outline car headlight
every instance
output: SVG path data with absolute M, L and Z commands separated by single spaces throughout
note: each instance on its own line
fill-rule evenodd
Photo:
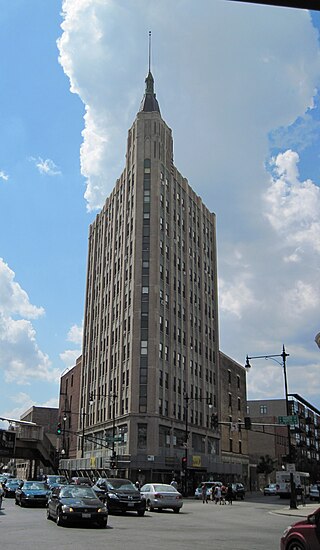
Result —
M 108 497 L 112 499 L 119 499 L 119 498 L 116 494 L 112 493 L 108 493 Z
M 72 507 L 65 505 L 63 505 L 62 508 L 62 512 L 65 513 L 70 513 L 74 512 L 74 509 Z
M 98 509 L 97 512 L 100 513 L 107 513 L 107 509 L 106 507 L 102 507 Z
M 285 537 L 287 536 L 291 529 L 291 526 L 288 526 L 284 531 L 282 536 Z

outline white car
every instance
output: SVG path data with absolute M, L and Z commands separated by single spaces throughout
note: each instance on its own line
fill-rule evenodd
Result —
M 316 485 L 311 485 L 310 488 L 310 494 L 309 494 L 311 502 L 312 501 L 319 501 L 319 493 L 318 486 Z
M 212 497 L 212 491 L 214 487 L 218 485 L 222 487 L 222 482 L 218 481 L 207 481 L 203 482 L 196 488 L 194 496 L 197 499 L 202 499 L 202 487 L 204 482 L 206 484 L 206 488 L 207 498 L 211 499 Z
M 277 495 L 277 484 L 273 483 L 269 484 L 264 487 L 264 496 L 275 495 Z
M 144 484 L 140 490 L 141 495 L 145 498 L 146 502 L 146 506 L 149 511 L 153 511 L 155 509 L 161 510 L 164 509 L 172 509 L 175 513 L 179 512 L 183 505 L 182 496 L 172 485 L 157 483 Z

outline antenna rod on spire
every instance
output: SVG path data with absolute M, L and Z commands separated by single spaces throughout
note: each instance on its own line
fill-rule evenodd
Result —
M 151 31 L 149 31 L 149 46 L 148 51 L 149 49 L 148 54 L 148 69 L 150 73 L 151 67 Z

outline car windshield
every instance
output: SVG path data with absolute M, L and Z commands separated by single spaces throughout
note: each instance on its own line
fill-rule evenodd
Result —
M 108 480 L 108 484 L 109 488 L 116 490 L 134 490 L 138 491 L 138 490 L 135 486 L 130 480 L 118 479 L 111 479 L 113 480 Z
M 169 492 L 176 493 L 177 491 L 174 487 L 169 485 L 164 485 L 161 484 L 157 485 L 153 485 L 155 492 Z
M 48 487 L 45 483 L 39 482 L 25 482 L 23 485 L 23 489 L 34 490 L 44 490 L 48 488 Z
M 63 498 L 77 498 L 96 499 L 96 495 L 93 490 L 89 487 L 76 487 L 72 486 L 74 487 L 67 487 L 62 489 L 60 493 L 60 497 Z
M 54 483 L 67 483 L 67 481 L 65 477 L 63 476 L 47 476 L 47 482 L 51 484 Z

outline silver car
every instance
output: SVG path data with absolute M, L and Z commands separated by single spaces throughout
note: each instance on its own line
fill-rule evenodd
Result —
M 182 496 L 172 485 L 158 483 L 150 484 L 146 484 L 140 489 L 141 495 L 145 498 L 148 511 L 152 511 L 157 508 L 159 511 L 163 509 L 171 509 L 178 514 L 183 505 Z

